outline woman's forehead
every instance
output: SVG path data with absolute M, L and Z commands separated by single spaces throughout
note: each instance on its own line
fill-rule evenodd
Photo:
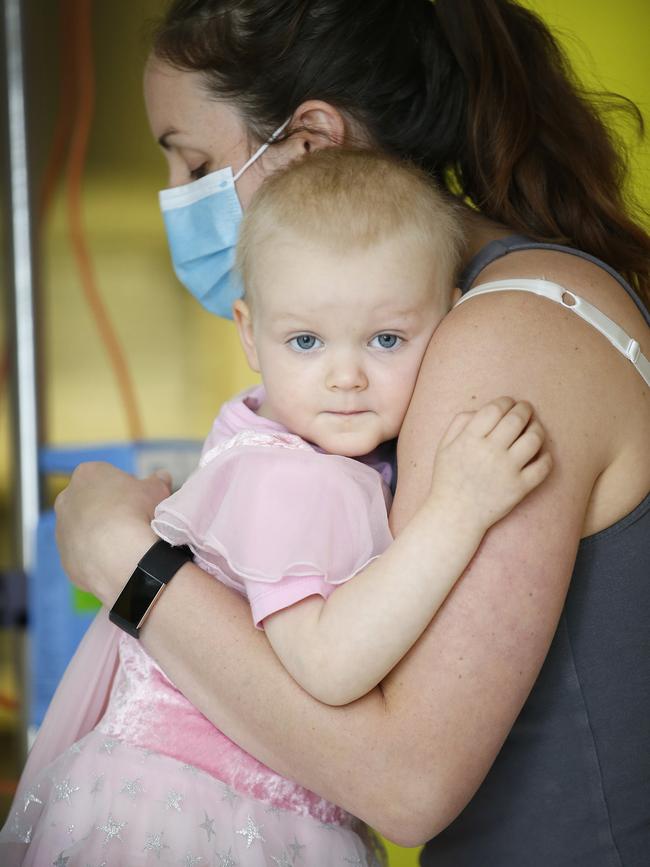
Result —
M 179 70 L 156 60 L 149 60 L 145 68 L 144 77 L 144 94 L 147 110 L 153 127 L 160 127 L 166 125 L 178 126 L 185 125 L 194 117 L 204 113 L 210 101 L 208 96 L 201 84 L 199 74 L 192 72 Z
M 208 94 L 200 73 L 175 69 L 159 60 L 150 58 L 146 66 L 144 76 L 144 96 L 150 124 L 154 138 L 164 146 L 167 139 L 171 141 L 173 136 L 180 141 L 186 141 L 196 147 L 213 147 L 217 142 L 226 147 L 242 138 L 243 124 L 235 110 L 227 104 L 217 101 Z

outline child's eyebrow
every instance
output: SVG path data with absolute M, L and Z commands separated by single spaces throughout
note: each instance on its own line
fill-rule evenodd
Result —
M 285 316 L 279 316 L 274 318 L 273 323 L 276 326 L 284 327 L 296 325 L 302 326 L 305 321 L 304 319 L 300 319 L 296 317 L 289 314 Z
M 380 308 L 375 312 L 378 319 L 387 320 L 407 320 L 409 321 L 418 318 L 422 315 L 420 311 L 412 308 L 402 309 L 392 309 L 384 310 Z
M 391 327 L 405 326 L 419 320 L 421 316 L 421 311 L 412 308 L 392 309 L 386 309 L 378 308 L 373 317 L 374 322 L 370 322 L 368 326 L 377 331 L 385 330 Z M 280 313 L 273 317 L 273 327 L 279 330 L 317 330 L 320 324 L 318 314 L 311 317 L 308 313 L 302 314 L 296 314 L 289 311 Z

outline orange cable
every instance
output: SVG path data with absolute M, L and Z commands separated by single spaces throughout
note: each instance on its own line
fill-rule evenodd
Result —
M 71 47 L 68 40 L 61 40 L 61 91 L 62 95 L 60 108 L 56 116 L 53 143 L 44 172 L 38 200 L 37 217 L 39 225 L 43 223 L 50 209 L 56 186 L 64 165 L 66 148 L 73 117 L 73 88 L 74 90 L 72 55 Z M 0 357 L 0 401 L 11 369 L 11 357 L 10 348 L 6 346 Z M 60 18 L 64 21 L 70 19 L 70 5 L 76 0 L 61 0 L 61 13 Z
M 68 168 L 68 212 L 70 237 L 80 276 L 83 290 L 96 322 L 97 327 L 112 364 L 126 413 L 131 438 L 137 440 L 143 438 L 143 430 L 130 374 L 120 345 L 98 290 L 84 231 L 81 205 L 83 176 L 94 107 L 94 73 L 92 53 L 91 16 L 91 0 L 77 0 L 76 8 L 71 16 L 71 22 L 76 28 L 75 50 L 77 82 L 79 87 L 76 117 L 70 144 Z
M 37 213 L 38 224 L 42 225 L 49 212 L 58 180 L 61 175 L 73 116 L 73 58 L 69 41 L 60 39 L 61 45 L 61 104 L 56 116 L 53 143 L 44 172 L 38 198 Z M 10 347 L 5 347 L 0 357 L 0 402 L 2 398 L 11 368 L 11 356 Z M 76 0 L 61 0 L 59 22 L 70 20 L 70 5 Z M 63 27 L 61 32 L 68 33 Z
M 52 142 L 39 193 L 37 216 L 39 225 L 43 224 L 49 213 L 57 184 L 63 172 L 68 144 L 74 117 L 74 51 L 69 29 L 66 24 L 73 19 L 75 0 L 59 0 L 59 33 L 60 67 L 59 107 L 56 116 Z
M 19 706 L 17 700 L 11 696 L 3 694 L 0 694 L 0 709 L 11 710 L 16 710 Z
M 74 80 L 74 56 L 70 28 L 66 25 L 74 11 L 71 0 L 57 0 L 56 38 L 55 43 L 58 50 L 59 74 L 57 94 L 57 108 L 53 132 L 45 166 L 40 181 L 35 211 L 36 233 L 40 263 L 44 230 L 57 188 L 64 173 L 67 150 L 74 118 L 75 87 Z M 35 334 L 37 345 L 43 349 L 36 353 L 37 372 L 38 382 L 45 384 L 47 361 L 47 337 L 45 331 L 45 323 L 48 317 L 47 295 L 43 290 L 42 269 L 39 269 L 38 276 L 34 284 L 34 295 L 36 315 Z M 47 441 L 46 425 L 49 417 L 47 403 L 48 393 L 46 388 L 39 389 L 40 427 L 43 440 Z

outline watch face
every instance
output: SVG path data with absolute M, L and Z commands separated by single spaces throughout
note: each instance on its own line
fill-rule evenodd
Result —
M 129 580 L 112 608 L 109 616 L 112 621 L 133 636 L 138 638 L 138 631 L 144 622 L 149 611 L 159 595 L 165 587 L 164 583 L 148 574 L 138 567 Z
M 172 546 L 163 540 L 158 540 L 143 557 L 122 591 L 109 614 L 109 619 L 134 637 L 138 638 L 138 631 L 146 619 L 152 607 L 168 582 L 183 565 L 192 558 L 192 553 L 188 546 Z

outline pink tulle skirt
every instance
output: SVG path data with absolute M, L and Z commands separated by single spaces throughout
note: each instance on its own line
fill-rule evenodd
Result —
M 188 867 L 300 867 L 344 867 L 351 864 L 367 867 L 379 863 L 361 824 L 322 824 L 312 817 L 281 809 L 239 793 L 208 774 L 169 757 L 138 748 L 93 730 L 48 766 L 19 801 L 14 803 L 12 812 L 0 836 L 0 863 L 5 867 L 24 865 L 33 867 L 138 867 L 142 865 L 184 865 Z

